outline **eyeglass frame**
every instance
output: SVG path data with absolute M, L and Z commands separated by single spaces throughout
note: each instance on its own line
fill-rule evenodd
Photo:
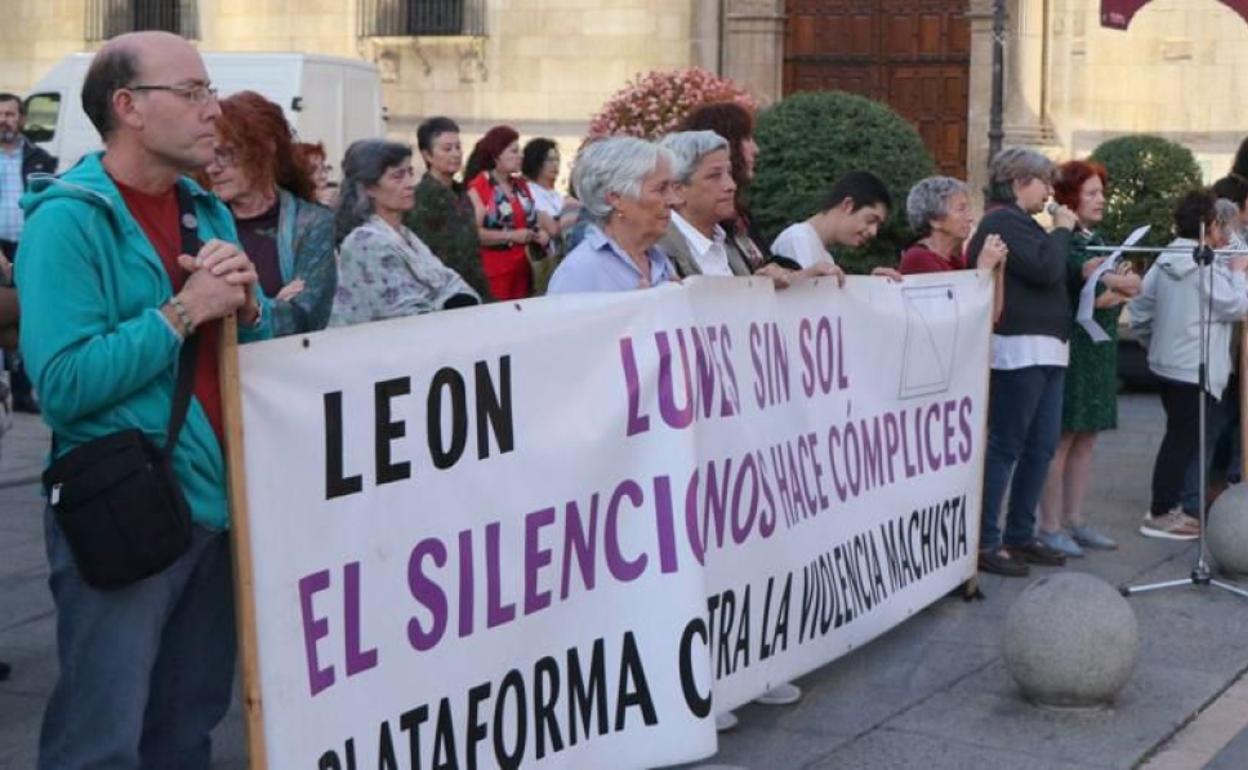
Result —
M 218 98 L 218 89 L 208 84 L 197 82 L 180 84 L 135 84 L 126 86 L 125 90 L 140 92 L 164 91 L 178 95 L 194 106 L 202 106 Z M 196 94 L 203 94 L 197 97 Z

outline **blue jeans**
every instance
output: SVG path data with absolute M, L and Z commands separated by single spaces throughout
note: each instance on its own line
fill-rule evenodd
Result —
M 100 591 L 82 583 L 65 539 L 50 510 L 45 513 L 45 537 L 51 573 L 49 581 L 57 611 L 57 640 L 60 675 L 45 712 L 40 739 L 39 770 L 150 770 L 208 770 L 210 763 L 210 733 L 230 706 L 236 647 L 230 552 L 228 533 L 212 533 L 196 525 L 190 550 L 163 572 L 118 590 Z
M 987 447 L 986 451 L 980 545 L 980 550 L 995 550 L 1002 545 L 1022 545 L 1034 539 L 1035 513 L 1051 461 L 1060 440 L 1065 368 L 1052 366 L 1034 366 L 1011 370 L 995 370 L 991 372 Z M 1011 489 L 1004 538 L 1000 526 L 1000 514 L 1007 486 Z

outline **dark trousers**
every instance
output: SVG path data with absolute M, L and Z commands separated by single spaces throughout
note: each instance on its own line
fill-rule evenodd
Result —
M 1199 441 L 1199 413 L 1201 393 L 1199 385 L 1160 378 L 1160 394 L 1166 417 L 1166 431 L 1156 457 L 1152 481 L 1152 500 L 1149 512 L 1155 516 L 1164 515 L 1181 503 L 1185 479 L 1198 457 Z M 1219 405 L 1214 398 L 1205 392 L 1207 429 L 1216 428 L 1219 423 Z M 1192 482 L 1197 482 L 1197 476 L 1193 474 Z

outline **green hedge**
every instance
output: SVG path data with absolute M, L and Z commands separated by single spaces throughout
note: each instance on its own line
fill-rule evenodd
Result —
M 1135 227 L 1149 223 L 1152 228 L 1142 244 L 1156 246 L 1167 244 L 1173 237 L 1173 210 L 1178 198 L 1187 191 L 1202 186 L 1200 170 L 1190 150 L 1180 144 L 1152 135 L 1130 135 L 1107 141 L 1096 148 L 1091 158 L 1105 166 L 1109 180 L 1104 219 L 1099 230 L 1112 243 L 1120 243 Z
M 892 217 L 873 242 L 860 250 L 837 252 L 838 263 L 850 272 L 863 272 L 876 265 L 896 265 L 899 253 L 912 237 L 904 220 L 904 202 L 910 188 L 918 180 L 934 173 L 934 162 L 915 129 L 886 105 L 863 97 L 842 92 L 795 93 L 759 114 L 755 136 L 760 149 L 757 173 L 750 191 L 750 207 L 769 243 L 783 228 L 813 214 L 835 178 L 850 170 L 867 170 L 879 176 L 887 185 L 894 200 Z

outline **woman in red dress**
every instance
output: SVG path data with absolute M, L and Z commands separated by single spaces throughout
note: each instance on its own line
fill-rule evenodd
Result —
M 533 241 L 545 249 L 553 225 L 548 216 L 538 212 L 526 182 L 520 174 L 522 161 L 518 133 L 509 126 L 496 126 L 484 135 L 474 146 L 465 168 L 468 196 L 474 208 L 481 247 L 481 262 L 492 293 L 497 300 L 527 298 L 531 293 L 531 274 L 525 247 Z

